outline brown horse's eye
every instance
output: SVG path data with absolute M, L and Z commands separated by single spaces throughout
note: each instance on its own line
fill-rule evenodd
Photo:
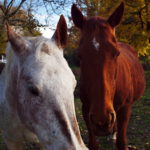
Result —
M 28 88 L 29 92 L 33 95 L 35 96 L 39 96 L 39 91 L 37 87 L 33 85 L 30 85 L 29 83 Z
M 116 48 L 114 48 L 113 51 L 113 57 L 118 57 L 120 55 L 120 51 Z
M 117 57 L 118 55 L 119 57 L 120 53 L 117 49 L 116 54 Z

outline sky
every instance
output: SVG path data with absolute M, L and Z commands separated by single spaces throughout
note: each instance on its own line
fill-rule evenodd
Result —
M 51 38 L 53 35 L 55 31 L 57 24 L 59 20 L 59 17 L 61 17 L 57 15 L 53 15 L 53 19 L 51 20 L 54 22 L 47 27 L 40 27 L 40 30 L 43 36 L 47 38 Z M 65 18 L 68 25 L 69 23 L 68 18 L 66 17 Z M 43 23 L 44 21 L 44 19 L 40 19 L 40 22 Z
M 51 38 L 54 33 L 55 30 L 58 22 L 59 20 L 60 15 L 62 14 L 64 15 L 66 20 L 67 24 L 69 24 L 68 17 L 65 16 L 68 16 L 68 13 L 70 16 L 71 7 L 71 3 L 70 6 L 69 6 L 60 12 L 62 13 L 58 15 L 57 14 L 53 14 L 50 16 L 48 16 L 46 10 L 45 12 L 45 8 L 41 7 L 39 7 L 38 12 L 38 13 L 33 14 L 38 21 L 42 24 L 45 24 L 45 21 L 47 18 L 49 26 L 45 27 L 41 27 L 40 30 L 43 36 L 47 38 Z
M 57 23 L 59 20 L 59 16 L 57 15 L 53 15 L 51 19 L 52 21 L 53 22 L 48 25 L 50 26 L 44 27 L 40 27 L 40 30 L 43 36 L 47 38 L 51 38 L 54 33 L 55 29 L 56 29 Z M 46 14 L 42 15 L 38 16 L 40 15 L 37 16 L 36 14 L 36 17 L 40 23 L 44 24 L 45 22 L 45 18 L 47 18 L 47 15 Z
M 44 25 L 47 24 L 49 24 L 49 26 L 45 27 L 41 27 L 40 30 L 43 36 L 48 37 L 46 38 L 51 38 L 56 28 L 57 24 L 59 20 L 60 15 L 63 14 L 65 16 L 67 23 L 68 24 L 69 24 L 68 17 L 66 16 L 70 15 L 71 6 L 74 1 L 75 3 L 75 0 L 67 0 L 65 6 L 65 7 L 58 5 L 57 3 L 47 3 L 47 5 L 44 5 L 43 0 L 38 0 L 27 1 L 29 0 L 25 1 L 23 5 L 22 6 L 23 9 L 27 10 L 31 3 L 31 7 L 32 13 L 39 22 L 40 23 Z M 14 2 L 14 6 L 18 6 L 21 0 L 15 0 Z M 47 15 L 47 11 L 50 13 L 54 12 L 53 11 L 59 12 L 59 14 L 56 14 L 54 13 L 50 16 Z M 53 4 L 53 8 L 58 6 L 61 7 L 57 9 L 57 11 L 54 9 L 55 10 L 50 9 L 52 8 L 51 4 Z M 46 24 L 45 21 L 47 18 L 48 22 Z M 0 3 L 4 1 L 2 0 L 0 0 Z M 47 9 L 46 11 L 45 6 Z M 10 2 L 10 0 L 7 1 Z
M 51 38 L 54 33 L 55 32 L 48 27 L 44 28 L 41 27 L 40 30 L 43 36 L 47 38 Z

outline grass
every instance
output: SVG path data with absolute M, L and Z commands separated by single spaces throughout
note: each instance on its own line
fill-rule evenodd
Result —
M 146 72 L 147 83 L 147 87 L 144 96 L 143 95 L 142 100 L 136 102 L 133 106 L 131 120 L 129 126 L 129 131 L 128 131 L 130 143 L 135 145 L 139 147 L 142 150 L 150 150 L 150 71 L 148 72 Z
M 132 107 L 132 113 L 131 118 L 129 123 L 128 132 L 128 143 L 135 146 L 139 148 L 139 150 L 150 150 L 150 71 L 147 71 L 146 74 L 147 85 L 145 93 L 141 100 L 134 103 Z M 88 133 L 84 122 L 82 116 L 81 107 L 81 103 L 79 98 L 77 98 L 75 99 L 76 111 L 78 120 L 82 136 L 83 139 L 86 144 L 87 144 L 88 140 Z M 97 140 L 99 140 L 101 144 L 101 150 L 115 150 L 115 147 L 113 143 L 107 138 L 109 137 L 101 137 Z M 0 150 L 6 150 L 6 148 L 1 137 L 0 138 Z M 29 148 L 28 146 L 28 150 L 33 150 L 33 148 Z

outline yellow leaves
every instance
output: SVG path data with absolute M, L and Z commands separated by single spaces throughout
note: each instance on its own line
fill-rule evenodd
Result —
M 146 45 L 145 46 L 140 48 L 138 52 L 139 55 L 146 56 L 148 61 L 150 61 L 150 43 L 146 43 L 148 44 Z

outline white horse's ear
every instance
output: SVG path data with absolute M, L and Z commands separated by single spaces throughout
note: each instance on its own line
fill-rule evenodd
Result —
M 79 8 L 74 4 L 73 3 L 71 10 L 72 19 L 76 27 L 77 27 L 81 29 L 83 28 L 83 25 L 86 19 L 85 15 L 84 17 L 83 15 Z
M 122 2 L 113 13 L 109 18 L 108 20 L 107 20 L 109 24 L 110 24 L 112 28 L 114 28 L 118 25 L 120 24 L 124 11 L 124 6 L 125 8 L 124 3 L 125 2 Z
M 27 42 L 22 38 L 24 37 L 22 37 L 13 31 L 13 30 L 7 23 L 6 28 L 7 26 L 7 32 L 8 40 L 13 48 L 14 51 L 18 53 L 22 53 L 24 50 L 26 46 L 25 42 Z
M 61 15 L 58 23 L 57 26 L 56 30 L 52 38 L 53 39 L 55 40 L 57 45 L 63 48 L 66 46 L 67 42 L 67 25 L 65 19 L 63 15 Z

